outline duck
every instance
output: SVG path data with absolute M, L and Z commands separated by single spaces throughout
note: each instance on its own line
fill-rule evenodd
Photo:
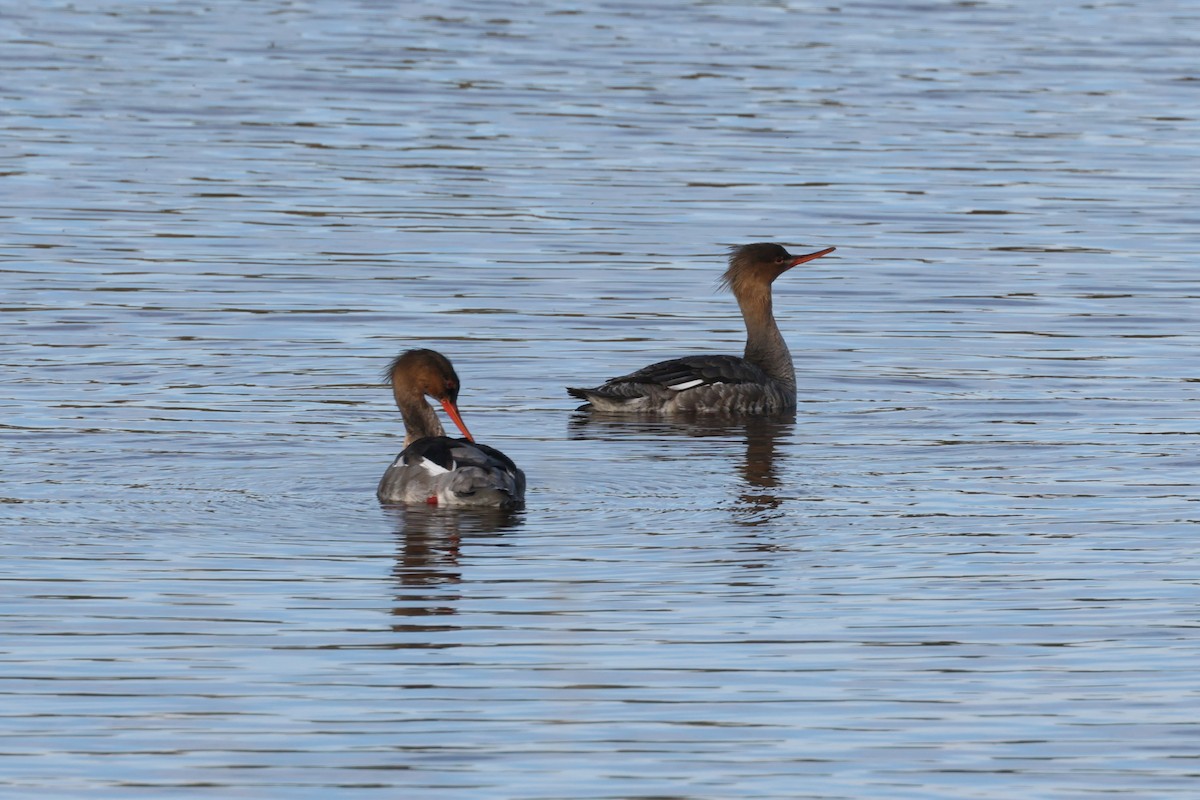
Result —
M 587 402 L 578 410 L 622 414 L 661 415 L 696 414 L 755 415 L 795 412 L 798 393 L 792 357 L 773 314 L 772 286 L 775 280 L 794 267 L 835 252 L 835 246 L 797 256 L 778 243 L 759 242 L 730 248 L 728 266 L 718 285 L 731 291 L 739 305 L 748 335 L 743 356 L 725 355 L 693 355 L 658 362 L 591 388 L 567 387 L 569 395 Z
M 510 458 L 497 449 L 477 442 L 463 421 L 458 406 L 460 380 L 450 360 L 439 352 L 429 349 L 411 349 L 398 354 L 384 371 L 405 426 L 404 447 L 384 473 L 378 485 L 377 497 L 384 504 L 425 504 L 441 507 L 468 507 L 517 508 L 524 504 L 526 477 Z M 435 399 L 464 437 L 448 438 L 435 410 L 425 397 Z

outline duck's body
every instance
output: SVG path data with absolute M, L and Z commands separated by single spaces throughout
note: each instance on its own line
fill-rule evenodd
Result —
M 833 252 L 832 247 L 802 256 L 792 256 L 780 244 L 760 243 L 734 248 L 721 283 L 731 289 L 739 303 L 747 329 L 747 342 L 744 356 L 712 355 L 689 356 L 657 363 L 589 389 L 569 388 L 568 393 L 589 403 L 581 408 L 611 413 L 660 414 L 768 414 L 796 410 L 796 381 L 791 355 L 773 316 L 771 286 L 774 280 L 789 268 Z
M 744 358 L 728 355 L 697 355 L 659 362 L 591 389 L 567 389 L 571 395 L 588 401 L 593 410 L 610 413 L 669 414 L 730 414 L 739 413 L 762 414 L 796 409 L 796 395 L 794 377 L 791 383 L 774 379 L 760 367 Z
M 491 447 L 445 436 L 423 437 L 405 448 L 385 472 L 379 484 L 377 494 L 381 501 L 393 503 L 424 503 L 441 506 L 470 506 L 509 507 L 521 504 L 524 497 L 525 480 L 523 472 L 504 454 Z
M 448 359 L 432 350 L 409 350 L 395 358 L 386 373 L 406 426 L 405 447 L 385 472 L 378 486 L 377 495 L 380 501 L 388 503 L 426 503 L 439 506 L 516 507 L 524 502 L 525 476 L 508 457 L 494 448 L 474 442 L 457 409 L 458 377 Z M 433 408 L 424 400 L 425 394 L 438 399 L 465 438 L 447 438 Z

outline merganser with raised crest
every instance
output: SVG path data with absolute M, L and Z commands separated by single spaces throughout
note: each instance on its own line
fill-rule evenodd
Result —
M 834 247 L 795 257 L 779 244 L 757 243 L 731 248 L 728 267 L 719 284 L 731 290 L 739 304 L 748 333 L 744 357 L 725 355 L 697 355 L 659 362 L 624 376 L 614 378 L 595 388 L 568 388 L 568 394 L 589 402 L 580 409 L 612 413 L 664 414 L 690 413 L 743 414 L 766 414 L 796 410 L 796 379 L 791 355 L 772 313 L 772 283 L 790 268 L 834 252 Z
M 405 446 L 383 475 L 377 490 L 379 501 L 387 503 L 426 503 L 433 505 L 513 508 L 524 503 L 525 475 L 507 456 L 494 448 L 477 443 L 463 422 L 457 406 L 460 382 L 451 362 L 440 353 L 427 349 L 413 349 L 399 354 L 390 364 L 384 375 L 391 386 L 406 429 Z M 434 409 L 425 399 L 426 394 L 438 401 L 465 438 L 458 439 L 447 437 Z

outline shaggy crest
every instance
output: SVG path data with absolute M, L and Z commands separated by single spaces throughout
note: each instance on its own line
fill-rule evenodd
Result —
M 719 287 L 728 289 L 736 294 L 746 281 L 756 277 L 760 280 L 764 278 L 771 282 L 786 270 L 793 258 L 783 246 L 773 243 L 755 243 L 730 247 L 729 266 L 718 282 Z

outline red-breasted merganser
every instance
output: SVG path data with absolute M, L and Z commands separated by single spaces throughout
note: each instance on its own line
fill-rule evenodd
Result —
M 791 354 L 772 314 L 772 282 L 790 268 L 834 252 L 834 247 L 795 257 L 779 244 L 757 243 L 732 248 L 721 284 L 732 291 L 740 307 L 748 334 L 744 357 L 725 355 L 695 355 L 656 363 L 593 388 L 567 388 L 570 395 L 588 401 L 581 409 L 612 413 L 669 414 L 683 413 L 762 414 L 796 410 L 796 380 Z
M 441 354 L 429 349 L 414 349 L 402 353 L 391 362 L 385 374 L 390 383 L 406 429 L 405 446 L 383 475 L 377 490 L 379 501 L 386 503 L 426 503 L 439 506 L 516 507 L 524 502 L 525 475 L 506 455 L 491 447 L 476 443 L 462 420 L 457 405 L 460 381 L 450 361 Z M 426 394 L 438 401 L 465 438 L 458 439 L 447 437 L 434 409 L 425 399 Z

